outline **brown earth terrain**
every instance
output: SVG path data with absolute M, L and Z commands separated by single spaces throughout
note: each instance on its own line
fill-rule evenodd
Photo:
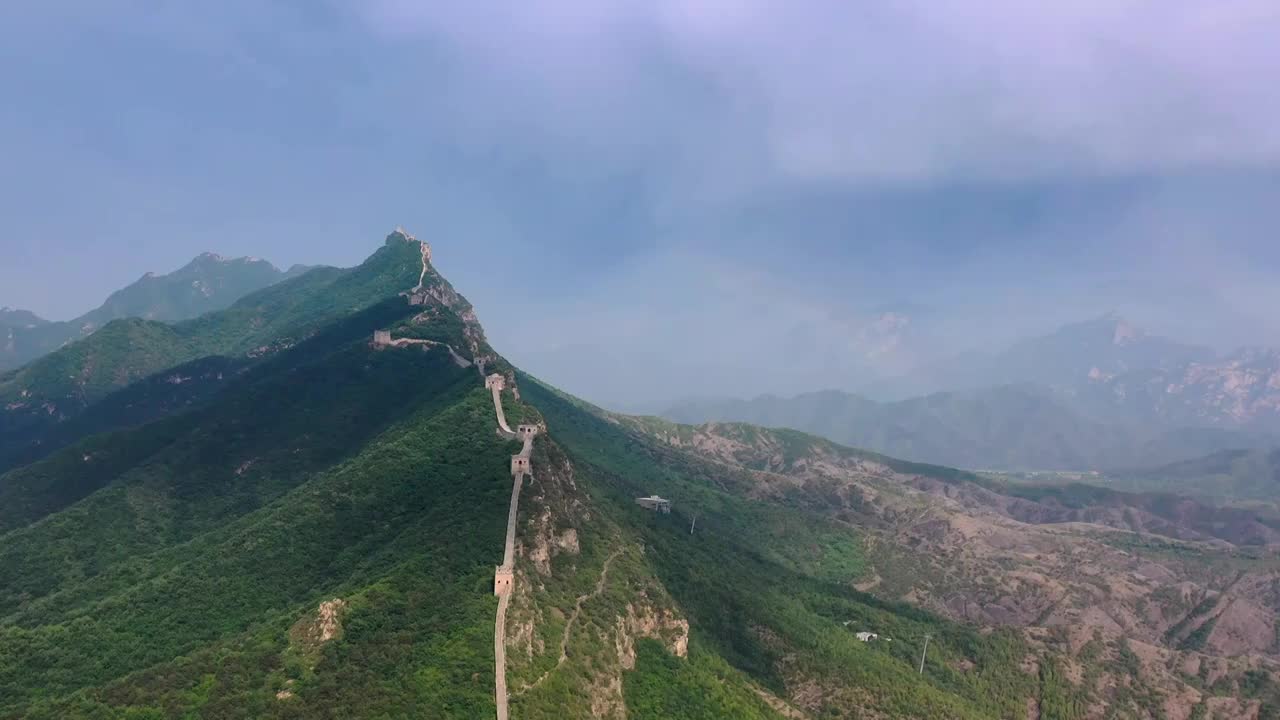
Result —
M 618 416 L 616 420 L 677 447 L 753 473 L 749 492 L 758 499 L 798 504 L 844 522 L 862 537 L 871 566 L 860 576 L 848 579 L 856 588 L 888 600 L 901 600 L 976 626 L 1020 626 L 1034 645 L 1066 652 L 1077 660 L 1064 673 L 1072 683 L 1090 685 L 1099 697 L 1120 701 L 1137 693 L 1155 693 L 1146 706 L 1160 705 L 1166 718 L 1256 718 L 1259 703 L 1242 699 L 1241 685 L 1251 673 L 1277 674 L 1280 664 L 1277 624 L 1280 614 L 1280 530 L 1249 512 L 1216 508 L 1192 501 L 1108 493 L 1095 503 L 990 486 L 977 475 L 895 461 L 798 434 L 743 425 L 715 423 L 692 427 Z M 1090 714 L 1107 717 L 1102 705 Z

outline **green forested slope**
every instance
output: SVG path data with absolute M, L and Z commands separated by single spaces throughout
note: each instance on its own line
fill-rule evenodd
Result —
M 264 357 L 303 340 L 321 327 L 379 303 L 415 285 L 422 268 L 419 244 L 395 232 L 376 253 L 354 269 L 320 268 L 246 296 L 227 309 L 174 325 L 134 318 L 113 321 L 94 334 L 0 377 L 0 469 L 13 465 L 13 454 L 39 454 L 38 448 L 51 428 L 74 418 L 115 391 L 161 371 L 195 359 L 213 355 Z
M 493 434 L 491 404 L 472 376 L 455 375 L 441 392 L 351 456 L 272 500 L 214 485 L 207 479 L 167 473 L 120 481 L 63 512 L 5 536 L 0 568 L 22 571 L 23 586 L 7 593 L 0 639 L 0 687 L 8 688 L 4 707 L 36 717 L 68 717 L 100 704 L 135 704 L 166 709 L 162 716 L 178 716 L 212 702 L 220 711 L 201 710 L 204 717 L 370 717 L 408 707 L 437 708 L 435 716 L 482 717 L 491 700 L 492 564 L 499 558 L 508 481 L 504 443 Z M 345 598 L 344 637 L 321 662 L 292 640 L 288 628 L 330 597 Z M 295 696 L 286 704 L 274 698 L 290 678 Z M 426 376 L 444 369 L 430 364 L 413 369 Z M 265 495 L 269 475 L 252 484 Z M 81 697 L 54 701 L 83 689 Z

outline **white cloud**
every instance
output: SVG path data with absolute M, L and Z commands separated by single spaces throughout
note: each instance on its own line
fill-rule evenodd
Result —
M 950 179 L 1012 181 L 1033 177 L 1086 176 L 1280 165 L 1280 43 L 1280 5 L 1270 0 L 1230 0 L 1215 3 L 1157 0 L 1085 0 L 1067 3 L 984 2 L 937 0 L 906 2 L 569 2 L 472 4 L 463 10 L 397 0 L 370 3 L 366 19 L 378 30 L 397 35 L 427 33 L 456 47 L 461 73 L 478 66 L 487 80 L 522 89 L 521 120 L 560 129 L 593 146 L 672 147 L 724 169 L 718 179 L 754 172 L 754 181 L 927 182 Z M 696 100 L 682 95 L 682 81 L 704 91 Z M 688 162 L 686 175 L 708 171 L 706 162 Z

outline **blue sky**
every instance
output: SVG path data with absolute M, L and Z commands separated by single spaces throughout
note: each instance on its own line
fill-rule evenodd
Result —
M 898 2 L 629 2 L 466 3 L 466 8 L 401 0 L 274 2 L 11 2 L 0 11 L 0 302 L 56 318 L 72 317 L 147 271 L 170 271 L 204 250 L 291 263 L 355 264 L 397 223 L 434 243 L 437 265 L 474 301 L 496 346 L 523 367 L 597 400 L 629 405 L 698 392 L 746 394 L 867 385 L 930 357 L 987 346 L 1114 309 L 1159 332 L 1215 345 L 1280 342 L 1280 50 L 1280 5 L 1268 0 L 1036 3 L 903 0 Z

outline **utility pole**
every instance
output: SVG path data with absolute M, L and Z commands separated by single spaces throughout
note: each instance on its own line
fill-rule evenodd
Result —
M 696 522 L 698 516 L 696 512 L 691 522 L 690 530 L 690 534 L 693 535 Z
M 924 665 L 929 642 L 932 636 L 929 634 L 924 634 L 924 644 L 921 657 L 919 669 L 919 674 L 923 674 Z

